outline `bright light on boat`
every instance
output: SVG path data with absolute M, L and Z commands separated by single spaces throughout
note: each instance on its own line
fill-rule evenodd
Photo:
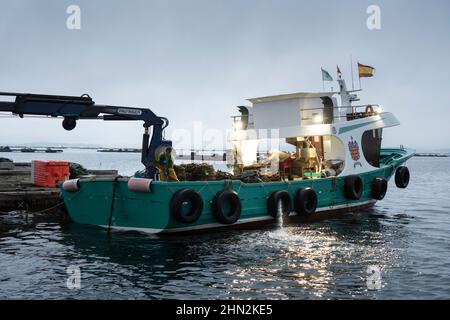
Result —
M 313 119 L 315 123 L 321 123 L 323 122 L 323 118 L 321 114 L 318 114 L 314 115 Z
M 239 131 L 240 130 L 244 129 L 243 128 L 243 124 L 241 120 L 235 120 L 234 123 L 234 129 Z
M 251 165 L 257 162 L 257 150 L 259 142 L 258 140 L 244 140 L 240 141 L 233 141 L 234 149 L 236 152 L 235 156 L 236 158 L 236 162 L 245 166 L 247 165 Z
M 378 107 L 376 111 L 377 115 L 378 114 L 384 113 L 382 112 L 384 111 L 382 107 Z

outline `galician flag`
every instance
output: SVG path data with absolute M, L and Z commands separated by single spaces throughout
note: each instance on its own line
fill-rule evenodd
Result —
M 321 67 L 322 75 L 322 80 L 325 81 L 333 81 L 333 79 L 329 73 L 330 72 L 328 72 L 322 68 Z

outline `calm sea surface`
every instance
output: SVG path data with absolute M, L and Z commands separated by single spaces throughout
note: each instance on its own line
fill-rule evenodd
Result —
M 349 214 L 339 219 L 303 225 L 276 226 L 258 230 L 219 232 L 211 234 L 157 237 L 134 233 L 113 232 L 110 236 L 102 229 L 76 224 L 65 224 L 57 219 L 40 214 L 17 212 L 0 214 L 0 298 L 51 299 L 82 298 L 117 299 L 256 299 L 395 299 L 450 298 L 450 158 L 414 158 L 408 163 L 412 176 L 410 187 L 405 190 L 397 189 L 392 181 L 386 198 L 364 214 Z M 0 154 L 18 161 L 43 158 L 70 160 L 94 169 L 119 169 L 121 174 L 128 175 L 140 169 L 139 154 L 100 153 L 83 150 L 68 150 L 61 154 Z M 71 290 L 66 287 L 68 266 L 80 267 L 82 288 Z M 368 270 L 380 270 L 369 278 L 377 281 L 367 284 Z

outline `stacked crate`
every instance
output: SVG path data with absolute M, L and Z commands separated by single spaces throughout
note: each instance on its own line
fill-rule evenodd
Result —
M 34 184 L 38 186 L 45 187 L 55 188 L 58 182 L 68 180 L 70 175 L 70 163 L 63 161 L 52 161 L 38 160 L 34 160 L 32 163 L 31 177 Z

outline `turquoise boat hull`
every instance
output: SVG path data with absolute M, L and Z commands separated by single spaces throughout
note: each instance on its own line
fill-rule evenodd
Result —
M 344 182 L 345 176 L 340 177 L 280 182 L 258 183 L 244 183 L 240 181 L 208 181 L 168 182 L 156 181 L 152 182 L 150 192 L 136 192 L 128 189 L 127 179 L 119 179 L 115 181 L 111 179 L 80 179 L 79 184 L 79 190 L 75 192 L 69 192 L 62 189 L 62 194 L 69 214 L 72 220 L 78 223 L 100 226 L 120 230 L 131 230 L 152 233 L 167 233 L 205 230 L 217 228 L 235 228 L 239 226 L 274 223 L 277 219 L 270 215 L 267 210 L 267 200 L 273 191 L 284 190 L 288 191 L 293 200 L 297 189 L 310 187 L 317 193 L 318 201 L 316 215 L 348 210 L 354 210 L 354 208 L 373 205 L 376 201 L 371 194 L 371 184 L 375 178 L 380 177 L 389 180 L 394 174 L 396 169 L 414 155 L 414 151 L 409 149 L 381 149 L 381 167 L 375 170 L 360 174 L 364 184 L 363 194 L 359 200 L 348 200 L 344 192 Z M 177 191 L 186 188 L 193 189 L 200 193 L 204 202 L 204 208 L 200 217 L 196 222 L 189 224 L 179 222 L 171 215 L 169 205 L 172 197 Z M 212 211 L 212 204 L 215 194 L 228 186 L 238 193 L 242 206 L 240 219 L 234 224 L 226 225 L 217 222 Z

